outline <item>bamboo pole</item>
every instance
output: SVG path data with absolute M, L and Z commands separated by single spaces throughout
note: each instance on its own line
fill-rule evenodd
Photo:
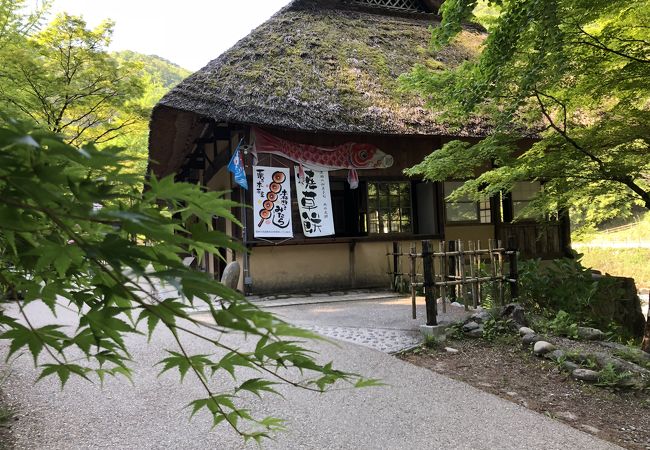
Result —
M 493 283 L 496 282 L 497 274 L 496 260 L 494 252 L 494 240 L 489 238 L 488 244 L 490 259 L 490 267 L 491 275 L 493 279 Z M 493 284 L 492 289 L 492 296 L 494 304 L 496 305 L 498 298 L 498 289 L 496 285 L 497 284 Z
M 476 248 L 477 252 L 476 257 L 476 272 L 478 278 L 479 276 L 480 279 L 481 273 L 481 265 L 482 257 L 480 252 L 481 248 L 481 243 L 479 239 L 476 244 Z M 477 295 L 479 304 L 482 303 L 482 285 L 480 281 L 478 281 L 477 284 Z
M 469 259 L 469 265 L 470 277 L 472 285 L 472 292 L 473 308 L 476 309 L 478 305 L 477 292 L 478 281 L 476 281 L 475 276 L 475 262 L 476 256 L 474 252 L 475 248 L 475 244 L 472 240 L 468 242 L 470 252 Z
M 464 309 L 468 312 L 469 308 L 466 289 L 465 266 L 465 256 L 463 242 L 459 239 L 457 246 L 460 255 L 458 259 L 458 267 L 460 275 L 461 284 L 460 285 L 460 294 L 462 298 Z

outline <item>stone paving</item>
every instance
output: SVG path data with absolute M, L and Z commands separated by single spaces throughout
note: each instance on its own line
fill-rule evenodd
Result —
M 260 307 L 265 308 L 291 323 L 330 338 L 365 346 L 387 353 L 394 353 L 410 348 L 423 342 L 419 327 L 426 322 L 425 303 L 423 297 L 417 297 L 417 319 L 411 317 L 411 298 L 391 293 L 374 292 L 365 294 L 365 301 L 362 293 L 348 294 L 332 298 L 327 296 L 313 296 L 301 303 L 296 298 L 283 300 L 282 303 L 263 301 L 256 302 Z M 471 313 L 466 311 L 461 307 L 447 306 L 447 313 L 443 314 L 439 305 L 438 323 L 449 323 L 462 318 Z
M 354 327 L 334 327 L 312 326 L 302 326 L 304 328 L 330 338 L 344 341 L 372 348 L 387 353 L 395 353 L 415 346 L 421 343 L 422 339 L 421 334 L 417 331 L 396 330 Z

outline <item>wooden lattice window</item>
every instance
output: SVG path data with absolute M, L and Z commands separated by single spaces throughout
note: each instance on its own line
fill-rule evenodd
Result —
M 426 8 L 421 4 L 419 0 L 345 0 L 345 3 L 348 3 L 366 6 L 384 8 L 388 9 L 409 11 L 416 12 L 428 12 Z

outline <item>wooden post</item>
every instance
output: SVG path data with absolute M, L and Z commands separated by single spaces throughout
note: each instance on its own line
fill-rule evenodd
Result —
M 496 284 L 497 280 L 497 271 L 496 260 L 494 252 L 494 239 L 489 239 L 488 245 L 490 261 L 492 282 L 493 283 L 492 290 L 493 302 L 493 306 L 497 306 L 498 296 L 498 289 Z
M 416 280 L 416 263 L 417 245 L 414 243 L 412 243 L 410 253 L 410 278 L 411 284 L 412 316 L 413 320 L 417 318 L 416 302 L 416 288 L 415 284 Z
M 478 284 L 477 276 L 475 270 L 476 249 L 474 241 L 469 241 L 469 247 L 470 253 L 469 264 L 471 284 L 472 288 L 472 293 L 473 307 L 475 310 L 478 306 L 478 294 L 477 290 Z
M 456 256 L 449 256 L 448 275 L 455 278 L 456 272 Z M 457 299 L 456 294 L 456 290 L 455 286 L 452 286 L 452 289 L 449 290 L 450 296 L 450 302 L 455 302 Z M 448 248 L 449 252 L 456 252 L 456 241 L 448 241 Z M 445 281 L 448 281 L 448 277 L 446 277 Z
M 483 256 L 479 254 L 477 255 L 476 256 L 476 276 L 480 278 L 481 276 L 481 260 Z M 481 293 L 483 288 L 481 287 L 481 283 L 477 281 L 476 286 L 476 290 L 478 298 L 478 302 L 481 303 Z M 476 241 L 476 250 L 481 250 L 481 241 Z
M 447 259 L 445 255 L 445 245 L 443 240 L 439 244 L 439 253 L 441 253 L 440 260 L 440 265 L 441 269 L 440 271 L 442 284 L 440 288 L 441 295 L 442 311 L 444 315 L 446 312 L 446 300 L 447 286 L 443 283 L 446 283 L 447 279 Z
M 513 236 L 508 239 L 508 251 L 511 252 L 508 256 L 509 260 L 509 269 L 510 287 L 511 301 L 519 297 L 518 286 L 518 276 L 517 255 Z
M 463 242 L 459 239 L 457 246 L 459 254 L 458 259 L 458 270 L 461 282 L 459 291 L 459 295 L 461 296 L 465 311 L 469 310 L 466 287 L 465 268 L 465 256 Z
M 422 242 L 423 271 L 426 307 L 426 316 L 427 320 L 426 325 L 431 326 L 437 325 L 437 309 L 436 300 L 434 296 L 434 279 L 432 251 L 431 241 L 426 240 Z
M 393 291 L 398 291 L 398 287 L 397 283 L 398 277 L 399 253 L 400 247 L 397 241 L 392 243 L 393 253 L 393 276 L 392 281 L 393 287 Z
M 504 288 L 503 290 L 504 284 L 504 255 L 502 245 L 502 241 L 498 240 L 497 243 L 497 247 L 499 250 L 497 254 L 498 260 L 499 292 L 499 305 L 503 306 L 504 302 Z

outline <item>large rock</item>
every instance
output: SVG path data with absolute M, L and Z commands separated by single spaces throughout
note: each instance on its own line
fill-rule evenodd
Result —
M 520 305 L 516 303 L 512 303 L 503 307 L 500 312 L 500 317 L 504 319 L 510 319 L 519 327 L 526 327 L 528 324 L 525 317 L 525 312 L 524 308 Z
M 548 342 L 544 341 L 539 341 L 534 344 L 534 346 L 533 350 L 536 355 L 545 355 L 545 354 L 553 351 L 557 348 L 552 344 Z
M 462 328 L 463 332 L 469 332 L 477 329 L 481 326 L 479 324 L 473 321 L 466 323 Z
M 518 331 L 521 336 L 524 336 L 528 334 L 535 334 L 535 332 L 533 329 L 526 327 L 520 327 Z
M 239 282 L 240 275 L 241 269 L 240 265 L 238 261 L 234 261 L 227 264 L 223 272 L 221 279 L 221 283 L 228 287 L 232 289 L 237 289 Z
M 571 361 L 566 360 L 561 363 L 562 368 L 568 372 L 573 373 L 576 369 L 580 369 L 579 365 Z
M 590 304 L 593 318 L 598 318 L 599 322 L 596 325 L 604 328 L 612 322 L 616 323 L 635 337 L 642 337 L 645 325 L 645 318 L 642 311 L 640 299 L 638 295 L 634 279 L 622 277 L 613 277 L 608 275 L 600 277 L 596 295 L 591 299 Z
M 522 337 L 522 344 L 526 346 L 531 345 L 539 341 L 543 340 L 543 337 L 539 336 L 535 334 L 527 334 Z
M 464 334 L 468 337 L 473 338 L 479 338 L 483 337 L 483 335 L 484 331 L 482 327 L 479 327 L 479 328 L 472 330 Z
M 596 328 L 586 327 L 578 327 L 577 333 L 579 338 L 585 340 L 602 340 L 606 338 L 605 333 L 600 330 Z
M 544 357 L 550 360 L 558 362 L 566 357 L 566 353 L 562 350 L 561 349 L 557 349 L 552 351 L 545 354 L 544 353 Z
M 492 317 L 491 315 L 488 311 L 484 310 L 479 310 L 470 316 L 470 320 L 471 320 L 477 323 L 483 323 L 491 319 Z
M 577 379 L 588 382 L 597 382 L 599 378 L 599 373 L 593 370 L 587 369 L 583 369 L 579 368 L 581 369 L 576 369 L 572 372 L 572 376 Z

